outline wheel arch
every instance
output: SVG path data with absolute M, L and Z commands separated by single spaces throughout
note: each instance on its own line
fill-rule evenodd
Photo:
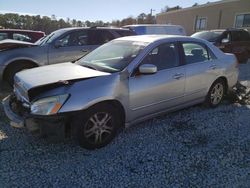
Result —
M 106 99 L 108 100 L 104 100 L 91 105 L 86 108 L 79 111 L 78 111 L 70 116 L 69 116 L 68 120 L 65 125 L 65 134 L 72 137 L 76 137 L 74 136 L 78 133 L 75 131 L 77 131 L 76 127 L 72 126 L 72 120 L 76 118 L 78 115 L 83 113 L 89 109 L 95 107 L 99 105 L 110 105 L 119 110 L 121 112 L 119 113 L 121 120 L 121 127 L 117 128 L 121 130 L 124 128 L 125 128 L 125 119 L 126 117 L 125 110 L 121 102 L 115 99 Z
M 215 80 L 212 83 L 207 92 L 206 99 L 205 97 L 205 102 L 204 102 L 206 106 L 214 108 L 218 106 L 221 102 L 225 96 L 226 94 L 227 96 L 228 90 L 228 82 L 226 77 L 225 76 L 221 76 L 219 77 Z M 219 103 L 215 103 L 211 102 L 211 93 L 213 88 L 216 83 L 222 83 L 223 81 L 224 89 L 225 89 L 224 92 L 220 98 L 220 101 L 216 101 Z
M 226 93 L 225 91 L 226 94 L 228 90 L 228 81 L 226 77 L 225 76 L 221 76 L 219 77 L 213 82 L 211 86 L 216 82 L 219 80 L 222 80 L 224 82 L 225 86 Z
M 31 68 L 40 66 L 38 65 L 39 64 L 34 61 L 27 59 L 22 59 L 18 60 L 14 60 L 8 63 L 5 67 L 3 71 L 2 80 L 6 80 L 6 78 L 8 75 L 8 74 L 12 67 L 16 66 L 21 63 L 23 63 L 29 65 L 30 65 Z
M 96 103 L 88 107 L 88 109 L 92 107 L 97 105 L 101 105 L 105 104 L 110 105 L 117 109 L 117 111 L 118 109 L 120 113 L 119 114 L 122 121 L 122 125 L 124 126 L 125 125 L 126 113 L 124 108 L 121 102 L 115 99 L 110 99 L 112 100 L 106 100 L 99 102 Z

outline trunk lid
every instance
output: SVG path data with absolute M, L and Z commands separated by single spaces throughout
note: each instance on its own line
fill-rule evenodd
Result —
M 5 39 L 5 40 L 0 41 L 0 51 L 13 49 L 18 48 L 29 47 L 36 46 L 38 45 L 33 43 L 21 41 L 9 39 Z

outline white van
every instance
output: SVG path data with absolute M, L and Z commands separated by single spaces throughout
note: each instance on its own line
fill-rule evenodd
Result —
M 162 34 L 177 35 L 181 35 L 186 36 L 186 32 L 184 28 L 182 26 L 178 25 L 153 24 L 140 24 L 138 25 L 127 25 L 122 27 L 127 28 L 128 28 L 134 31 L 137 35 L 154 34 Z

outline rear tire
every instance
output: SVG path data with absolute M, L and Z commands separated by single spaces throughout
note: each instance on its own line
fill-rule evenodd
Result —
M 215 81 L 210 88 L 208 93 L 206 97 L 206 103 L 209 107 L 213 107 L 213 108 L 218 106 L 222 101 L 224 98 L 224 96 L 226 92 L 226 85 L 224 81 L 225 80 L 219 79 Z
M 77 126 L 78 127 L 77 132 L 77 138 L 81 147 L 88 149 L 95 149 L 103 147 L 110 143 L 116 135 L 119 127 L 121 126 L 121 120 L 119 117 L 119 112 L 112 106 L 108 104 L 98 104 L 100 105 L 96 105 L 85 111 L 76 118 L 73 124 L 73 126 Z

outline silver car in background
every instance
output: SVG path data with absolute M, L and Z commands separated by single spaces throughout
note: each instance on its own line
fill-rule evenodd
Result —
M 3 100 L 4 109 L 14 127 L 27 127 L 30 131 L 49 136 L 63 136 L 72 135 L 77 137 L 81 146 L 90 149 L 100 148 L 108 144 L 115 136 L 120 128 L 154 117 L 160 114 L 176 110 L 199 103 L 205 102 L 212 107 L 219 105 L 227 91 L 236 84 L 238 77 L 238 65 L 235 56 L 231 54 L 225 54 L 216 47 L 204 40 L 187 37 L 165 35 L 144 35 L 127 37 L 116 39 L 98 48 L 75 63 L 65 63 L 37 68 L 20 72 L 15 75 L 14 93 Z
M 14 75 L 21 70 L 28 69 L 40 66 L 49 65 L 58 63 L 69 62 L 74 62 L 101 45 L 116 38 L 133 35 L 136 34 L 128 29 L 120 28 L 98 27 L 77 27 L 75 28 L 65 28 L 57 30 L 50 34 L 42 38 L 35 43 L 31 43 L 22 41 L 12 40 L 8 39 L 0 41 L 0 86 L 2 85 L 1 81 L 8 83 L 12 86 L 13 82 Z

